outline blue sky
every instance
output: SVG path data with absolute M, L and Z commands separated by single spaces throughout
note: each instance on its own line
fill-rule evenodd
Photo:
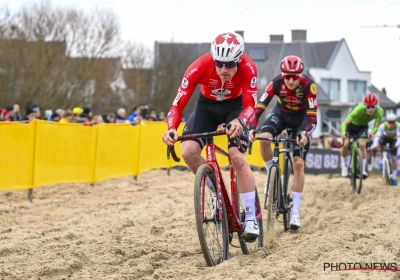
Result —
M 74 7 L 88 11 L 95 7 L 110 9 L 114 11 L 120 22 L 124 39 L 140 42 L 152 49 L 155 41 L 198 42 L 209 42 L 220 32 L 240 30 L 245 30 L 245 42 L 269 42 L 269 34 L 284 34 L 286 41 L 291 41 L 291 29 L 307 29 L 307 40 L 313 42 L 345 39 L 347 43 L 360 71 L 372 71 L 372 83 L 379 88 L 386 87 L 389 98 L 396 102 L 400 102 L 400 93 L 397 88 L 396 82 L 400 64 L 400 29 L 396 27 L 378 27 L 386 24 L 390 26 L 400 24 L 400 0 L 337 0 L 333 1 L 301 0 L 283 0 L 279 1 L 253 0 L 242 1 L 234 0 L 144 0 L 49 0 L 54 7 Z M 14 11 L 19 9 L 22 5 L 38 2 L 31 0 L 0 0 L 0 6 L 7 5 Z

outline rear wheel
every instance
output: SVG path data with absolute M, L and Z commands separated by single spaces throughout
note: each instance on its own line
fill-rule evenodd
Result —
M 212 186 L 206 186 L 206 178 L 209 177 L 213 184 L 213 189 L 216 190 L 216 184 L 214 171 L 209 165 L 203 164 L 198 168 L 195 179 L 194 190 L 194 199 L 195 215 L 198 235 L 203 255 L 208 266 L 214 266 L 228 259 L 229 255 L 229 231 L 224 201 L 222 197 L 220 203 L 216 204 L 216 197 L 215 192 L 209 188 Z

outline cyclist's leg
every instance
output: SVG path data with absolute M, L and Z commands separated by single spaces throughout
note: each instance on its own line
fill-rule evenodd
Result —
M 397 185 L 397 171 L 398 167 L 397 160 L 397 150 L 399 150 L 395 147 L 396 141 L 396 139 L 390 139 L 390 143 L 391 151 L 390 150 L 391 155 L 392 167 L 392 172 L 391 176 L 393 185 Z
M 279 135 L 283 131 L 284 127 L 280 109 L 275 107 L 272 112 L 268 116 L 264 122 L 261 128 L 261 133 L 260 137 L 275 137 Z M 272 153 L 271 142 L 264 140 L 260 140 L 260 152 L 265 165 L 267 172 L 272 164 Z
M 195 133 L 209 132 L 215 130 L 218 126 L 221 121 L 218 117 L 218 107 L 214 104 L 210 104 L 201 94 L 196 108 L 190 116 L 185 125 L 183 131 L 183 135 Z M 183 140 L 181 144 L 181 148 L 182 156 L 189 169 L 195 174 L 199 166 L 206 163 L 205 159 L 201 155 L 201 151 L 205 144 L 205 140 L 202 138 L 194 140 Z
M 366 178 L 368 176 L 367 167 L 367 154 L 366 143 L 368 139 L 368 126 L 363 126 L 365 127 L 359 127 L 359 131 L 358 136 L 359 134 L 359 139 L 358 144 L 359 142 L 359 148 L 361 152 L 362 159 L 363 165 L 363 174 Z
M 347 177 L 348 175 L 348 168 L 350 164 L 349 145 L 349 139 L 347 138 L 342 140 L 343 143 L 340 152 L 341 158 L 342 172 L 341 172 L 343 177 Z M 347 127 L 346 132 L 349 135 L 356 134 L 359 132 L 358 131 L 351 122 Z
M 245 210 L 245 228 L 243 234 L 244 238 L 249 241 L 257 238 L 259 234 L 259 229 L 256 217 L 256 203 L 255 180 L 254 175 L 247 161 L 246 154 L 240 152 L 234 139 L 228 139 L 228 149 L 232 164 L 237 176 L 237 185 L 241 200 Z M 226 108 L 224 122 L 227 123 L 238 117 L 242 110 L 243 107 L 241 98 L 231 102 L 230 106 Z M 248 128 L 244 128 L 244 130 L 240 137 L 241 144 L 247 148 L 248 142 L 247 132 L 248 134 Z
M 293 204 L 291 212 L 290 227 L 296 230 L 301 226 L 300 215 L 300 207 L 304 185 L 305 180 L 304 167 L 305 159 L 308 151 L 310 147 L 310 138 L 308 138 L 308 142 L 303 149 L 305 149 L 303 157 L 304 158 L 300 157 L 300 151 L 301 147 L 295 143 L 293 150 L 293 173 L 292 194 Z M 292 135 L 292 139 L 296 139 L 297 135 L 304 130 L 306 126 L 308 121 L 307 117 L 302 118 L 298 117 L 295 119 L 290 119 L 291 127 L 293 132 Z

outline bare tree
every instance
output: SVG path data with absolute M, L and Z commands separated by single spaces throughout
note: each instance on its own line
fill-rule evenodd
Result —
M 126 89 L 123 94 L 122 102 L 130 108 L 149 101 L 150 94 L 153 80 L 153 69 L 149 67 L 152 55 L 150 50 L 141 44 L 136 42 L 130 42 L 130 41 L 123 45 L 121 50 L 123 70 L 124 72 L 124 80 L 126 84 Z
M 160 108 L 160 110 L 167 111 L 169 110 L 175 97 L 182 80 L 184 73 L 189 65 L 197 58 L 197 47 L 194 51 L 188 44 L 168 43 L 164 44 L 156 44 L 155 68 L 155 88 L 152 96 L 151 97 L 151 101 L 155 108 Z M 198 88 L 191 98 L 184 110 L 184 115 L 190 114 L 194 109 L 197 99 Z
M 35 100 L 48 107 L 86 105 L 94 107 L 103 99 L 113 94 L 109 84 L 121 75 L 120 58 L 115 56 L 117 48 L 121 43 L 119 26 L 115 16 L 111 11 L 94 9 L 90 14 L 74 9 L 59 9 L 52 8 L 51 3 L 47 1 L 38 4 L 34 4 L 25 7 L 5 23 L 1 24 L 1 44 L 3 52 L 0 58 L 0 70 L 3 74 L 1 81 L 1 90 L 6 92 L 5 97 L 1 102 Z

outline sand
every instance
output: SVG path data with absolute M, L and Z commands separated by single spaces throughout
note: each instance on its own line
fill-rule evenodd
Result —
M 325 176 L 306 176 L 306 186 L 301 207 L 302 227 L 298 232 L 283 232 L 283 227 L 278 223 L 278 234 L 272 247 L 261 249 L 250 255 L 244 255 L 237 249 L 230 247 L 230 259 L 215 267 L 207 267 L 200 249 L 195 223 L 193 201 L 193 175 L 187 171 L 173 170 L 168 177 L 165 170 L 154 170 L 139 175 L 137 181 L 127 177 L 103 181 L 92 186 L 88 184 L 73 184 L 42 187 L 35 189 L 33 203 L 27 201 L 27 191 L 0 192 L 0 279 L 249 279 L 400 279 L 400 273 L 385 271 L 356 271 L 336 272 L 324 271 L 324 263 L 354 262 L 367 263 L 375 262 L 400 263 L 400 248 L 399 187 L 385 187 L 379 177 L 371 178 L 365 181 L 362 195 L 351 194 L 349 179 L 337 178 L 329 179 Z M 259 192 L 263 192 L 264 173 L 255 172 Z

